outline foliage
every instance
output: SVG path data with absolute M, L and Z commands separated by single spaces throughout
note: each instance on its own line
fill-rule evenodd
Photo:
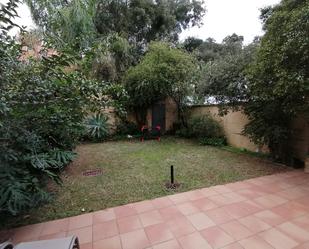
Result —
M 58 48 L 65 47 L 67 43 L 77 48 L 89 48 L 92 44 L 96 37 L 96 29 L 94 23 L 94 18 L 97 4 L 97 0 L 89 0 L 85 1 L 81 0 L 68 1 L 62 0 L 26 0 L 26 2 L 30 8 L 33 19 L 37 25 L 49 35 L 53 37 Z
M 115 96 L 120 88 L 108 86 L 103 83 L 88 79 L 82 74 L 71 67 L 80 56 L 66 50 L 58 51 L 58 55 L 47 57 L 42 56 L 42 60 L 35 60 L 21 61 L 21 45 L 8 35 L 8 31 L 15 25 L 12 18 L 16 16 L 17 2 L 12 0 L 1 8 L 0 45 L 0 174 L 1 178 L 0 185 L 0 214 L 6 213 L 17 214 L 25 209 L 36 205 L 50 198 L 45 188 L 46 181 L 50 178 L 60 183 L 59 173 L 74 157 L 73 149 L 84 131 L 83 121 L 86 112 L 99 109 L 114 102 L 107 96 L 110 90 Z
M 103 140 L 105 138 L 109 135 L 109 131 L 108 116 L 102 113 L 97 113 L 86 119 L 85 125 L 86 127 L 86 134 L 87 138 L 97 141 Z
M 265 35 L 262 37 L 260 46 L 255 60 L 250 67 L 247 73 L 250 82 L 249 86 L 250 98 L 248 103 L 245 107 L 245 112 L 249 117 L 250 123 L 246 126 L 245 131 L 253 141 L 269 145 L 270 150 L 275 158 L 282 161 L 287 161 L 291 151 L 287 141 L 291 133 L 290 127 L 291 121 L 297 114 L 308 115 L 309 111 L 308 99 L 309 81 L 308 77 L 309 71 L 309 39 L 308 35 L 309 23 L 309 2 L 305 0 L 296 1 L 284 0 L 281 3 L 273 8 L 267 8 L 263 10 L 261 18 L 264 22 Z
M 214 99 L 216 103 L 225 104 L 229 104 L 228 108 L 233 107 L 238 107 L 240 103 L 248 100 L 248 85 L 249 83 L 245 71 L 251 61 L 252 63 L 257 46 L 255 43 L 249 45 L 243 48 L 238 46 L 238 42 L 234 45 L 228 45 L 234 49 L 231 50 L 227 50 L 228 52 L 209 62 L 202 66 L 200 81 L 197 90 L 199 94 L 205 97 Z M 225 111 L 227 106 L 221 105 L 221 111 Z
M 115 32 L 119 34 L 137 46 L 142 50 L 144 45 L 153 40 L 160 39 L 164 39 L 177 40 L 179 34 L 183 29 L 200 24 L 205 11 L 203 7 L 203 2 L 198 0 L 166 1 L 133 0 L 129 1 L 119 1 L 113 0 L 109 1 L 97 0 L 75 0 L 71 1 L 61 0 L 26 0 L 36 24 L 50 34 L 59 38 L 59 43 L 66 43 L 75 44 L 79 47 L 85 48 L 89 47 L 96 38 L 101 36 L 105 37 Z
M 138 65 L 129 69 L 124 79 L 125 87 L 130 98 L 130 107 L 142 115 L 138 120 L 140 125 L 145 124 L 146 112 L 147 108 L 157 101 L 164 99 L 169 96 L 174 99 L 178 106 L 180 115 L 183 111 L 184 105 L 188 101 L 187 97 L 190 96 L 193 90 L 196 68 L 197 70 L 193 57 L 181 50 L 173 47 L 169 43 L 153 42 L 150 46 L 148 52 Z
M 196 116 L 194 116 L 189 118 L 187 122 L 187 127 L 183 129 L 181 134 L 180 132 L 180 135 L 184 135 L 186 137 L 202 139 L 211 138 L 222 138 L 224 137 L 224 133 L 222 128 L 218 122 L 209 114 L 206 115 Z
M 224 138 L 219 138 L 211 137 L 213 138 L 207 137 L 205 138 L 203 138 L 199 139 L 199 143 L 202 145 L 220 146 L 223 146 L 227 144 L 226 139 Z
M 125 121 L 118 124 L 117 129 L 117 134 L 120 135 L 137 135 L 141 134 L 141 132 L 137 125 L 135 123 L 127 121 Z
M 132 0 L 130 1 L 108 1 L 98 0 L 98 10 L 96 16 L 96 26 L 100 34 L 106 35 L 113 31 L 123 35 L 129 40 L 140 45 L 149 43 L 151 41 L 159 39 L 176 40 L 178 39 L 178 35 L 183 29 L 200 24 L 205 11 L 202 2 L 197 0 L 167 1 Z
M 122 38 L 116 33 L 111 33 L 105 37 L 98 39 L 93 43 L 92 47 L 88 49 L 85 53 L 84 59 L 81 62 L 81 68 L 89 77 L 108 82 L 113 82 L 117 81 L 122 77 L 124 73 L 133 62 L 134 61 L 133 54 L 133 49 L 126 39 Z

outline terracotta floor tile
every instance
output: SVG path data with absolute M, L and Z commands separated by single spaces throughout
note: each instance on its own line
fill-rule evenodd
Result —
M 143 249 L 150 246 L 150 243 L 143 229 L 138 230 L 134 231 L 124 234 L 121 235 L 121 240 L 123 249 Z
M 135 209 L 132 204 L 128 204 L 128 205 L 119 206 L 114 208 L 114 213 L 115 211 L 116 218 L 120 218 L 128 216 L 137 214 L 136 210 Z
M 141 222 L 144 227 L 156 224 L 161 223 L 164 221 L 161 215 L 158 210 L 154 210 L 152 211 L 146 212 L 139 215 Z
M 105 210 L 99 211 L 93 213 L 93 224 L 96 224 L 112 220 L 114 220 L 116 217 L 114 210 L 115 209 L 110 208 Z
M 132 215 L 134 216 L 130 216 L 118 219 L 117 222 L 120 234 L 124 233 L 128 233 L 128 232 L 142 228 L 142 224 L 141 223 L 138 215 Z
M 192 204 L 196 207 L 201 211 L 205 211 L 216 208 L 217 207 L 219 206 L 207 198 L 203 198 L 201 199 L 197 199 L 199 200 L 192 201 Z
M 295 247 L 299 244 L 298 243 L 278 230 L 274 228 L 271 229 L 266 231 L 264 231 L 258 235 L 272 246 L 277 249 L 290 249 Z
M 44 236 L 45 235 L 59 233 L 68 231 L 69 219 L 67 218 L 64 219 L 56 220 L 44 223 L 43 224 L 42 230 L 40 234 L 40 236 Z
M 203 197 L 208 197 L 220 194 L 214 190 L 212 186 L 211 188 L 204 188 L 200 189 L 201 193 L 205 196 Z
M 93 233 L 92 226 L 87 226 L 89 227 L 85 227 L 74 230 L 69 231 L 67 234 L 67 236 L 74 235 L 78 237 L 79 241 L 80 244 L 89 243 L 93 242 L 92 241 L 92 237 Z
M 93 225 L 93 241 L 96 241 L 104 239 L 110 237 L 112 237 L 119 234 L 117 224 L 115 220 L 111 220 L 106 222 Z
M 14 243 L 23 242 L 34 240 L 37 240 L 39 237 L 42 231 L 43 227 L 43 223 L 38 223 L 40 224 L 29 225 L 14 229 L 13 241 Z
M 120 237 L 118 236 L 114 236 L 116 237 L 111 237 L 106 239 L 97 241 L 93 243 L 93 249 L 122 249 Z
M 153 200 L 152 201 L 154 207 L 158 209 L 159 209 L 173 205 L 173 202 L 167 197 L 160 197 L 162 198 L 157 198 Z
M 221 194 L 225 197 L 231 200 L 231 203 L 236 203 L 241 202 L 247 200 L 247 198 L 243 197 L 244 196 L 238 194 L 234 192 L 228 192 L 230 193 Z
M 232 192 L 232 190 L 224 185 L 218 185 L 211 188 L 218 193 L 222 194 L 230 192 Z
M 220 228 L 216 226 L 215 227 L 211 227 L 200 231 L 201 234 L 214 249 L 221 248 L 225 246 L 234 242 L 234 239 Z
M 93 249 L 93 244 L 91 243 L 84 243 L 86 244 L 81 244 L 80 247 L 80 249 Z
M 185 217 L 181 217 L 173 219 L 172 219 L 166 222 L 170 231 L 172 232 L 175 237 L 179 237 L 182 236 L 195 232 L 195 229 L 189 220 Z
M 309 206 L 309 197 L 304 197 L 296 199 L 295 198 L 295 202 L 300 203 L 298 204 L 305 206 L 303 207 L 308 208 Z M 309 212 L 309 209 L 307 209 L 308 210 Z
M 197 230 L 201 230 L 215 225 L 215 223 L 205 214 L 201 212 L 200 212 L 187 216 L 187 217 L 193 225 Z
M 134 207 L 137 212 L 137 213 L 141 213 L 153 210 L 154 208 L 155 210 L 155 208 L 150 200 L 145 200 L 147 201 L 138 202 L 133 204 Z
M 241 205 L 249 211 L 249 213 L 253 214 L 264 210 L 264 208 L 259 205 L 255 202 L 250 200 L 246 200 L 246 201 L 241 202 Z
M 58 232 L 60 233 L 49 234 L 40 236 L 39 239 L 40 240 L 47 240 L 51 239 L 62 238 L 66 237 L 67 232 Z
M 238 194 L 248 199 L 252 199 L 257 198 L 262 196 L 262 193 L 252 188 L 247 188 L 249 189 L 243 189 L 235 192 Z
M 176 218 L 180 217 L 184 216 L 183 215 L 178 209 L 175 205 L 167 207 L 160 209 L 159 210 L 159 211 L 163 219 L 167 221 L 167 220 Z
M 201 192 L 203 191 L 198 190 L 195 190 L 187 192 L 188 196 L 188 199 L 192 201 L 204 198 L 205 197 L 203 193 Z
M 281 197 L 273 195 L 274 194 L 268 194 L 270 195 L 265 195 L 254 199 L 254 201 L 265 208 L 272 208 L 276 206 L 280 205 L 286 202 L 287 202 L 287 200 Z
M 275 226 L 280 224 L 286 221 L 280 216 L 273 212 L 269 210 L 264 210 L 266 211 L 262 211 L 255 214 L 253 215 L 255 216 L 271 226 Z
M 233 191 L 236 191 L 250 188 L 252 185 L 252 184 L 241 181 L 237 182 L 231 183 L 230 184 L 226 184 L 225 186 Z
M 186 192 L 182 193 L 180 193 L 168 196 L 169 199 L 175 204 L 177 204 L 185 202 L 189 200 L 189 198 Z
M 237 242 L 230 244 L 222 248 L 223 249 L 245 249 Z
M 273 247 L 265 241 L 259 237 L 257 236 L 253 236 L 251 237 L 250 237 L 240 241 L 239 242 L 243 247 L 245 249 L 273 249 Z
M 271 228 L 271 226 L 264 222 L 260 219 L 255 216 L 251 215 L 251 216 L 244 217 L 238 220 L 240 223 L 247 227 L 250 231 L 254 233 L 258 233 L 269 229 Z
M 291 201 L 279 206 L 276 206 L 270 210 L 279 215 L 285 219 L 293 219 L 298 217 L 307 213 L 306 209 L 301 205 L 295 202 Z
M 222 206 L 231 204 L 235 202 L 233 199 L 223 195 L 224 194 L 219 194 L 221 195 L 218 195 L 207 197 L 218 206 Z
M 309 241 L 309 231 L 307 231 L 304 229 L 290 222 L 286 222 L 281 224 L 276 228 L 287 235 L 291 238 L 298 242 L 303 243 Z
M 167 224 L 163 223 L 162 223 L 154 225 L 150 226 L 149 226 L 144 229 L 147 236 L 149 240 L 152 245 L 159 244 L 159 243 L 173 239 L 174 237 L 170 230 L 168 228 Z
M 159 244 L 153 246 L 153 249 L 181 249 L 181 248 L 177 240 L 173 239 L 174 240 L 170 240 Z
M 307 192 L 304 190 L 298 187 L 294 187 L 296 188 L 290 188 L 283 191 L 278 192 L 277 195 L 278 195 L 286 199 L 290 200 L 294 200 L 300 198 L 301 198 L 307 195 Z
M 236 240 L 240 240 L 248 237 L 253 235 L 253 233 L 246 227 L 239 222 L 235 220 L 221 225 L 220 227 L 231 236 Z
M 73 230 L 79 228 L 91 226 L 93 223 L 93 214 L 91 213 L 81 215 L 72 217 L 69 218 L 69 225 L 68 230 Z
M 178 238 L 178 242 L 179 242 L 183 249 L 212 249 L 211 247 L 205 239 L 197 232 Z
M 212 209 L 205 212 L 210 218 L 212 220 L 217 224 L 220 224 L 225 223 L 234 219 L 232 216 L 227 213 L 225 209 L 221 207 L 221 208 Z
M 296 218 L 290 221 L 294 224 L 308 231 L 309 231 L 309 214 L 307 215 L 301 216 Z
M 192 202 L 184 202 L 186 203 L 177 204 L 176 206 L 180 212 L 184 215 L 188 215 L 196 213 L 200 211 L 197 207 L 192 204 Z
M 309 247 L 309 242 L 305 242 L 307 243 L 304 243 L 298 246 L 293 248 L 294 249 L 308 249 Z
M 252 212 L 248 209 L 245 207 L 248 206 L 242 203 L 235 203 L 223 207 L 224 210 L 230 215 L 234 218 L 238 218 L 236 219 L 250 215 Z

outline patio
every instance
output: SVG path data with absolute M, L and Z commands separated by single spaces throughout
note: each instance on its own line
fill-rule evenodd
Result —
M 163 249 L 176 249 L 180 248 L 187 249 L 215 249 L 219 248 L 230 249 L 267 249 L 276 248 L 281 249 L 298 248 L 309 249 L 309 175 L 299 171 L 291 171 L 289 172 L 260 177 L 228 184 L 215 186 L 144 201 L 68 218 L 37 224 L 20 227 L 10 231 L 3 231 L 0 235 L 10 237 L 14 243 L 25 241 L 56 238 L 74 234 L 79 237 L 82 249 L 140 249 L 144 248 Z

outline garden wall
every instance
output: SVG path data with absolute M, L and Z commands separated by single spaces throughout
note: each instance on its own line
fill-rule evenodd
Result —
M 265 146 L 259 146 L 255 144 L 246 136 L 242 135 L 242 131 L 244 127 L 248 122 L 248 119 L 246 115 L 239 111 L 235 112 L 230 112 L 224 116 L 219 116 L 218 112 L 219 110 L 218 106 L 214 105 L 198 105 L 196 106 L 191 106 L 189 112 L 191 116 L 205 114 L 210 113 L 214 118 L 220 122 L 223 128 L 229 144 L 238 148 L 244 148 L 251 151 L 259 152 L 268 152 L 268 148 Z M 292 136 L 289 143 L 290 144 L 293 157 L 300 160 L 304 162 L 306 158 L 309 153 L 309 129 L 308 122 L 304 116 L 298 116 L 292 123 Z
M 227 138 L 228 144 L 238 148 L 243 148 L 251 151 L 258 152 L 266 152 L 268 151 L 266 147 L 262 147 L 257 145 L 250 141 L 250 139 L 242 134 L 243 127 L 248 123 L 248 119 L 246 115 L 239 111 L 235 112 L 230 112 L 224 116 L 219 116 L 219 110 L 218 106 L 214 105 L 198 105 L 196 106 L 191 106 L 189 112 L 191 116 L 196 116 L 210 113 L 222 126 L 224 130 L 226 138 Z
M 255 152 L 268 152 L 268 148 L 265 146 L 259 146 L 254 143 L 246 136 L 242 135 L 242 132 L 245 126 L 248 122 L 247 116 L 240 111 L 234 112 L 230 111 L 227 115 L 221 116 L 219 114 L 219 108 L 215 105 L 194 105 L 189 107 L 189 116 L 195 116 L 210 113 L 223 127 L 228 144 L 238 148 L 243 148 Z M 290 141 L 291 148 L 293 157 L 294 157 L 304 162 L 309 152 L 309 132 L 308 121 L 303 117 L 297 117 L 293 122 L 292 127 L 293 135 Z M 175 103 L 171 98 L 167 98 L 163 103 L 165 103 L 165 113 L 166 119 L 165 123 L 166 131 L 173 129 L 173 124 L 178 121 L 177 107 Z M 147 114 L 147 125 L 151 128 L 152 120 L 152 108 L 149 108 Z M 130 121 L 135 122 L 135 115 L 131 114 L 130 113 L 129 118 Z

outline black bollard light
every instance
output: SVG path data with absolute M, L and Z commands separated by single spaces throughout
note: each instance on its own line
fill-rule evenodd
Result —
M 174 184 L 174 167 L 175 166 L 171 165 L 171 184 Z

